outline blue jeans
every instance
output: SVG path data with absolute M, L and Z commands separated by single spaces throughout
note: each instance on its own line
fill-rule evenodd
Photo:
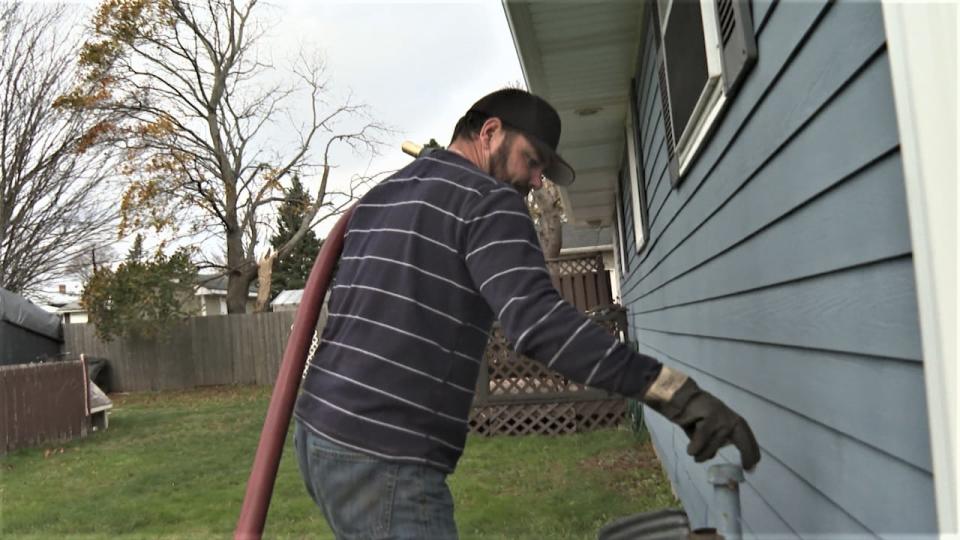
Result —
M 338 540 L 409 539 L 454 539 L 458 537 L 453 515 L 454 511 L 453 499 L 446 481 L 447 474 L 435 468 L 424 465 L 389 462 L 340 445 L 314 433 L 296 421 L 294 437 L 299 466 L 308 492 L 320 508 Z

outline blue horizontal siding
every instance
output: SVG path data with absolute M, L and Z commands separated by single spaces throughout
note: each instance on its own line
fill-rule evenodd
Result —
M 770 496 L 769 500 L 795 531 L 804 533 L 863 532 L 859 530 L 825 527 L 832 512 L 847 516 L 869 531 L 886 534 L 932 532 L 930 527 L 935 520 L 933 495 L 928 472 L 812 420 L 807 416 L 718 379 L 662 350 L 641 345 L 640 351 L 661 359 L 691 374 L 703 388 L 724 398 L 729 405 L 743 414 L 755 432 L 769 464 L 762 462 L 756 473 L 748 476 L 758 492 Z M 706 474 L 706 468 L 683 457 L 681 465 L 690 469 L 690 474 Z M 727 447 L 716 462 L 738 462 L 737 450 Z M 810 500 L 805 501 L 796 493 L 802 484 L 811 490 Z M 781 491 L 781 498 L 773 499 L 773 493 Z M 803 506 L 816 505 L 815 512 Z M 814 521 L 812 516 L 822 516 L 822 521 Z M 701 489 L 709 489 L 704 482 Z
M 884 357 L 919 360 L 921 356 L 912 261 L 908 257 L 795 281 L 782 285 L 696 303 L 660 308 L 654 311 L 641 311 L 643 304 L 637 304 L 633 316 L 633 323 L 638 331 L 648 329 L 747 341 L 874 355 Z
M 742 489 L 745 536 L 761 538 L 774 534 L 784 537 L 929 533 L 936 530 L 921 346 L 909 230 L 888 61 L 880 5 L 860 2 L 794 2 L 754 0 L 753 10 L 759 57 L 682 182 L 676 188 L 669 181 L 654 48 L 648 27 L 636 74 L 639 145 L 649 218 L 649 242 L 638 254 L 629 234 L 626 250 L 630 264 L 621 286 L 639 349 L 685 371 L 744 415 L 755 429 L 765 457 Z M 712 496 L 704 464 L 696 464 L 685 454 L 686 435 L 652 412 L 647 418 L 656 448 L 694 525 L 706 525 Z M 737 461 L 736 451 L 728 446 L 716 460 Z M 629 228 L 633 210 L 626 204 Z
M 931 468 L 929 441 L 918 427 L 915 434 L 904 436 L 903 429 L 891 430 L 890 426 L 910 426 L 926 415 L 925 402 L 916 398 L 924 393 L 923 367 L 918 363 L 827 351 L 778 346 L 644 330 L 639 336 L 645 346 L 674 355 L 678 360 L 738 388 L 803 415 L 811 420 L 928 472 Z
M 788 188 L 769 193 L 759 185 L 736 198 L 686 242 L 664 263 L 662 272 L 640 281 L 630 293 L 630 298 L 642 304 L 644 312 L 664 306 L 686 304 L 737 293 L 878 261 L 894 256 L 909 255 L 911 250 L 899 155 L 893 152 L 870 164 L 850 178 L 820 193 L 814 198 L 771 219 L 768 226 L 764 214 L 776 207 L 777 199 L 793 198 L 795 191 L 807 191 L 813 182 L 781 182 L 776 185 Z M 875 213 L 887 216 L 891 222 L 887 234 L 877 235 Z
M 897 148 L 896 123 L 892 111 L 877 111 L 875 99 L 891 100 L 887 59 L 882 56 L 872 60 L 869 65 L 841 96 L 835 99 L 762 168 L 745 181 L 738 175 L 725 176 L 721 170 L 703 190 L 702 202 L 688 208 L 689 217 L 678 218 L 673 230 L 686 229 L 661 239 L 659 250 L 645 260 L 644 274 L 635 275 L 624 291 L 626 295 L 637 294 L 636 300 L 659 285 L 658 279 L 646 279 L 656 272 L 663 279 L 677 275 L 748 236 L 830 188 L 862 175 L 874 175 L 867 182 L 882 181 L 887 192 L 880 197 L 893 199 L 884 209 L 893 210 L 893 219 L 901 219 L 891 230 L 897 235 L 893 243 L 909 242 L 900 164 L 882 163 L 883 171 L 874 162 Z M 663 260 L 681 267 L 660 269 Z M 753 143 L 753 139 L 744 139 L 745 146 Z M 741 190 L 747 181 L 750 185 L 749 190 Z M 903 208 L 888 208 L 899 204 Z

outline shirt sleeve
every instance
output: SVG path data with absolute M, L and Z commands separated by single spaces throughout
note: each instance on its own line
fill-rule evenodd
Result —
M 633 351 L 562 298 L 552 284 L 532 221 L 521 196 L 512 187 L 504 186 L 486 193 L 467 219 L 464 244 L 466 265 L 475 285 L 500 322 L 503 333 L 516 352 L 534 359 L 577 382 L 617 393 L 629 397 L 640 397 L 659 373 L 661 365 L 657 360 Z

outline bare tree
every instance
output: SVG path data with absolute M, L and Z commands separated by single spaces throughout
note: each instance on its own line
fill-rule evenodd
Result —
M 541 189 L 531 191 L 527 201 L 531 216 L 534 220 L 539 240 L 545 256 L 549 258 L 555 258 L 559 256 L 562 245 L 562 223 L 563 209 L 559 190 L 556 185 L 551 182 L 545 182 Z
M 230 313 L 244 312 L 250 284 L 257 278 L 257 250 L 263 247 L 276 205 L 284 200 L 283 186 L 295 175 L 315 182 L 314 204 L 301 230 L 274 254 L 282 257 L 318 222 L 342 212 L 354 197 L 355 182 L 339 191 L 333 190 L 330 178 L 336 146 L 344 145 L 358 153 L 375 154 L 384 128 L 367 116 L 365 107 L 349 100 L 330 107 L 324 101 L 329 93 L 322 60 L 301 54 L 290 70 L 290 82 L 275 83 L 274 66 L 261 58 L 265 27 L 254 16 L 257 0 L 103 0 L 93 20 L 95 37 L 82 48 L 81 63 L 86 70 L 83 81 L 65 100 L 77 108 L 110 111 L 123 116 L 108 132 L 126 155 L 127 188 L 121 207 L 123 232 L 144 228 L 177 229 L 191 235 L 212 235 L 218 239 L 222 253 L 207 253 L 207 266 L 215 267 L 228 276 L 227 306 Z M 280 145 L 266 134 L 285 118 L 291 139 Z M 304 115 L 293 116 L 289 103 L 300 98 L 306 103 Z
M 118 253 L 112 244 L 100 245 L 91 244 L 89 248 L 78 255 L 70 265 L 66 268 L 66 275 L 74 277 L 82 283 L 87 283 L 97 268 L 110 268 L 123 260 L 123 256 Z
M 110 200 L 109 176 L 111 157 L 97 146 L 97 132 L 105 119 L 98 113 L 60 108 L 54 100 L 69 89 L 71 75 L 74 71 L 80 36 L 71 33 L 70 24 L 75 15 L 63 6 L 28 6 L 16 2 L 0 4 L 0 287 L 35 296 L 43 286 L 69 273 L 90 247 L 110 243 L 116 216 L 116 203 Z

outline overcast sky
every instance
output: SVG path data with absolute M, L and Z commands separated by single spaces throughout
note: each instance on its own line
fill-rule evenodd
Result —
M 374 117 L 397 130 L 380 157 L 369 166 L 371 172 L 400 168 L 411 159 L 399 150 L 404 138 L 424 143 L 432 137 L 445 145 L 449 140 L 455 122 L 476 99 L 489 92 L 510 84 L 523 84 L 522 73 L 502 5 L 499 0 L 478 0 L 470 2 L 436 2 L 279 0 L 272 3 L 272 15 L 278 21 L 271 32 L 271 53 L 276 57 L 295 54 L 300 46 L 321 50 L 326 59 L 332 93 L 341 97 L 350 92 L 357 101 L 368 104 Z M 349 168 L 360 172 L 368 165 L 362 158 L 343 156 L 348 166 L 337 172 L 340 179 L 349 178 Z
M 334 160 L 342 164 L 332 175 L 331 182 L 347 181 L 354 173 L 396 170 L 412 159 L 401 152 L 400 145 L 405 139 L 423 143 L 434 137 L 444 146 L 449 140 L 455 122 L 476 99 L 489 92 L 507 85 L 523 85 L 523 77 L 501 0 L 479 0 L 452 2 L 381 0 L 377 1 L 335 0 L 262 0 L 255 13 L 270 24 L 261 48 L 279 69 L 292 62 L 300 50 L 320 51 L 326 62 L 331 104 L 350 94 L 354 102 L 367 104 L 374 118 L 396 130 L 385 142 L 381 155 L 370 162 L 367 157 L 341 152 Z M 276 142 L 292 132 L 280 123 L 270 135 Z M 117 260 L 125 255 L 129 242 L 120 242 L 115 247 Z M 88 9 L 96 8 L 100 0 L 74 0 Z M 323 237 L 333 224 L 332 220 L 316 228 L 319 236 Z M 308 188 L 318 185 L 305 178 Z

